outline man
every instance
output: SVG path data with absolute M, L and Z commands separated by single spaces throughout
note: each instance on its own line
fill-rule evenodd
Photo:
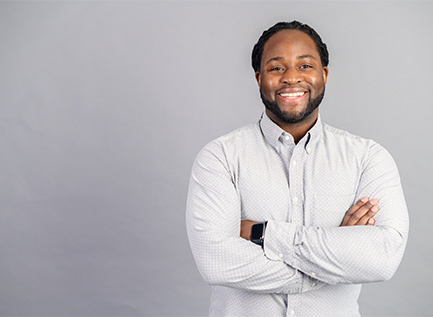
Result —
M 187 228 L 191 246 L 198 268 L 206 282 L 212 285 L 210 315 L 241 316 L 360 316 L 357 302 L 362 283 L 382 281 L 390 279 L 399 265 L 404 252 L 408 233 L 408 215 L 397 169 L 393 160 L 385 149 L 373 141 L 361 138 L 322 123 L 317 109 L 323 99 L 328 73 L 328 50 L 318 34 L 307 25 L 294 21 L 278 23 L 263 33 L 253 50 L 252 62 L 261 97 L 266 109 L 259 122 L 241 128 L 210 143 L 204 147 L 197 157 L 192 170 L 187 206 Z

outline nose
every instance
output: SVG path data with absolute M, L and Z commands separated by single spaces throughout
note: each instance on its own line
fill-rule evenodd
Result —
M 303 78 L 301 73 L 298 69 L 291 67 L 286 70 L 281 78 L 281 80 L 283 83 L 290 84 L 295 84 L 301 82 Z

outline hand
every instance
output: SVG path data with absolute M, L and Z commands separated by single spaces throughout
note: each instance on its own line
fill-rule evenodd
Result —
M 254 222 L 249 220 L 242 220 L 241 223 L 240 236 L 245 239 L 250 241 L 251 227 L 258 222 Z
M 379 210 L 377 206 L 377 200 L 375 199 L 368 200 L 368 197 L 363 197 L 354 204 L 346 213 L 340 226 L 366 225 L 374 225 L 375 221 L 373 218 Z

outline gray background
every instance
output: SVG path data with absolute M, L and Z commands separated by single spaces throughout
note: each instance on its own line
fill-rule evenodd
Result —
M 379 142 L 392 153 L 399 167 L 411 217 L 411 230 L 406 255 L 392 281 L 364 286 L 360 302 L 363 315 L 415 316 L 433 314 L 433 304 L 431 184 L 432 172 L 432 101 L 433 2 L 273 2 L 269 1 L 207 2 L 81 2 L 0 2 L 0 315 L 79 315 L 83 316 L 172 315 L 207 315 L 210 291 L 197 272 L 188 244 L 184 222 L 184 213 L 189 175 L 195 155 L 209 141 L 240 126 L 257 120 L 263 111 L 250 62 L 250 52 L 262 31 L 278 21 L 298 19 L 316 28 L 330 49 L 330 72 L 325 100 L 321 107 L 322 119 L 328 123 Z

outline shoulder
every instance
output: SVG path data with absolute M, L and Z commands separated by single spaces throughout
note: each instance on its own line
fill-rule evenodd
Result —
M 356 142 L 361 144 L 365 144 L 373 142 L 375 141 L 373 141 L 351 133 L 345 130 L 340 129 L 335 127 L 333 127 L 325 123 L 323 123 L 323 130 L 325 138 L 333 138 L 340 142 Z
M 382 145 L 371 139 L 364 138 L 358 135 L 356 135 L 344 130 L 336 128 L 324 123 L 323 126 L 323 140 L 327 147 L 348 153 L 367 163 L 372 161 L 393 162 L 393 159 L 391 155 Z
M 256 143 L 262 138 L 259 122 L 255 122 L 244 126 L 226 134 L 215 139 L 210 142 L 203 147 L 197 156 L 196 160 L 211 159 L 211 158 L 220 160 L 224 158 L 231 157 L 237 153 L 249 147 L 249 145 Z
M 339 129 L 331 126 L 327 124 L 323 123 L 323 138 L 324 142 L 326 142 L 328 146 L 334 146 L 345 147 L 350 146 L 353 150 L 357 150 L 364 151 L 377 144 L 375 141 L 361 137 L 361 136 L 353 134 L 345 130 Z
M 206 151 L 226 150 L 234 150 L 239 147 L 244 146 L 249 143 L 253 142 L 259 137 L 261 137 L 260 127 L 258 121 L 244 126 L 224 135 L 217 138 L 205 145 L 201 151 Z
M 259 122 L 255 122 L 244 126 L 233 131 L 218 138 L 210 143 L 215 143 L 224 146 L 228 146 L 240 144 L 250 142 L 254 140 L 260 133 L 260 129 Z

